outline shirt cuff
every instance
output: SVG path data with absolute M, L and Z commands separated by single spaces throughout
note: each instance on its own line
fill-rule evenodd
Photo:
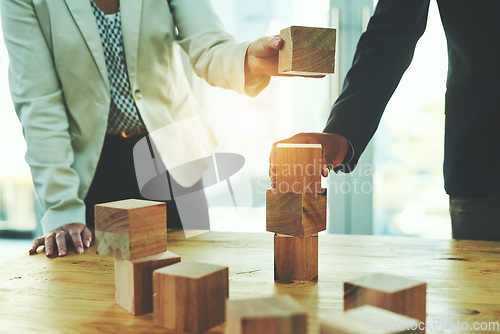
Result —
M 337 173 L 341 171 L 345 173 L 350 173 L 352 170 L 349 164 L 354 158 L 355 154 L 354 147 L 352 144 L 346 137 L 342 136 L 348 143 L 349 145 L 348 150 L 341 164 L 340 164 L 334 168 L 333 169 L 334 172 Z
M 352 144 L 346 137 L 342 136 L 347 142 L 348 142 L 349 146 L 348 150 L 342 162 L 342 164 L 346 164 L 350 163 L 353 159 L 355 154 L 354 147 Z
M 85 205 L 84 205 L 73 208 L 61 210 L 57 210 L 49 209 L 44 215 L 41 222 L 42 227 L 44 235 L 58 228 L 67 224 L 75 223 L 79 223 L 86 224 L 86 209 Z

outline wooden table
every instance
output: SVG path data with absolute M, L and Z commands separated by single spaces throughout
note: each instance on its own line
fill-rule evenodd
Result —
M 318 333 L 318 319 L 343 311 L 343 281 L 379 271 L 404 276 L 427 282 L 427 333 L 500 333 L 500 330 L 466 331 L 450 327 L 459 321 L 472 328 L 475 322 L 500 322 L 500 242 L 452 241 L 397 237 L 334 235 L 320 234 L 319 284 L 308 283 L 285 285 L 273 283 L 273 233 L 256 234 L 211 232 L 187 239 L 178 233 L 169 234 L 168 249 L 182 256 L 182 261 L 201 261 L 230 266 L 230 298 L 264 297 L 274 294 L 290 294 L 306 307 L 309 315 L 309 333 Z M 113 263 L 112 258 L 94 254 L 96 249 L 92 248 L 82 255 L 71 254 L 62 258 L 47 259 L 43 254 L 32 256 L 25 255 L 3 262 L 0 266 L 0 332 L 62 332 L 66 333 L 129 332 L 166 333 L 163 329 L 154 327 L 151 314 L 134 317 L 114 303 Z M 213 329 L 208 333 L 223 333 L 224 325 Z

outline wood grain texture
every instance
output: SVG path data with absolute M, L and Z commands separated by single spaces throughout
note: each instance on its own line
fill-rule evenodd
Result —
M 322 189 L 322 192 L 318 194 L 280 193 L 272 189 L 266 189 L 266 231 L 291 236 L 307 236 L 314 235 L 321 231 L 326 230 L 327 196 L 326 189 Z
M 335 67 L 335 56 L 336 30 L 329 28 L 320 28 L 296 26 L 291 27 L 281 30 L 280 37 L 283 41 L 282 46 L 279 52 L 279 61 L 278 72 L 281 74 L 307 75 L 317 75 L 334 73 Z
M 125 200 L 107 203 L 99 204 L 95 206 L 95 230 L 97 248 L 97 252 L 102 255 L 113 256 L 118 259 L 134 260 L 167 251 L 166 208 L 166 203 L 133 199 Z
M 130 261 L 128 260 L 115 259 L 114 263 L 115 281 L 115 302 L 133 315 L 139 315 L 153 312 L 153 295 L 152 278 L 154 270 L 182 261 L 180 256 L 168 251 L 163 253 L 153 255 L 143 258 Z
M 276 191 L 283 193 L 311 193 L 316 194 L 321 192 L 321 165 L 322 149 L 320 144 L 278 144 L 276 147 Z
M 161 269 L 155 270 L 153 276 L 153 300 L 154 310 L 153 319 L 155 325 L 180 332 L 200 333 L 225 322 L 225 301 L 229 296 L 228 268 L 212 264 L 193 262 L 182 262 Z
M 296 237 L 276 235 L 274 237 L 274 281 L 280 283 L 292 283 L 298 281 L 305 281 L 318 282 L 318 236 Z
M 500 263 L 500 242 L 435 240 L 431 239 L 400 237 L 322 234 L 319 239 L 319 284 L 300 282 L 292 284 L 279 284 L 274 282 L 273 257 L 273 233 L 242 233 L 210 232 L 186 239 L 182 232 L 169 233 L 169 250 L 182 256 L 182 261 L 199 261 L 229 266 L 230 299 L 238 299 L 268 297 L 275 294 L 289 294 L 305 308 L 308 314 L 308 333 L 315 334 L 319 332 L 319 319 L 343 313 L 343 282 L 377 272 L 407 276 L 427 283 L 427 323 L 432 324 L 436 321 L 454 323 L 460 321 L 471 328 L 476 322 L 489 324 L 490 330 L 475 331 L 458 328 L 429 326 L 427 333 L 464 334 L 479 333 L 498 334 L 500 328 L 492 328 L 500 319 Z M 82 255 L 71 253 L 61 258 L 48 258 L 43 254 L 29 256 L 26 252 L 1 263 L 0 270 L 0 308 L 2 331 L 9 333 L 58 332 L 69 333 L 159 333 L 178 334 L 178 331 L 155 327 L 153 323 L 153 314 L 134 316 L 115 303 L 113 259 L 95 254 L 95 244 Z M 210 329 L 209 334 L 224 334 L 225 324 Z
M 304 308 L 298 302 L 288 295 L 277 295 L 266 298 L 257 298 L 234 300 L 227 300 L 226 306 L 227 318 L 226 334 L 307 334 L 307 314 Z
M 344 283 L 344 309 L 347 310 L 364 305 L 371 305 L 414 318 L 424 322 L 426 318 L 426 283 L 403 277 L 382 273 L 378 273 L 348 281 Z
M 366 305 L 349 310 L 342 314 L 337 314 L 321 320 L 320 329 L 320 334 L 357 334 L 361 333 L 374 334 L 398 334 L 421 333 L 418 320 L 375 307 Z

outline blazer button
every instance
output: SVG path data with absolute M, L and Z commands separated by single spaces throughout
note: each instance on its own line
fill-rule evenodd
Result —
M 138 88 L 136 91 L 135 89 L 134 95 L 136 100 L 140 100 L 142 98 L 142 94 L 140 90 Z

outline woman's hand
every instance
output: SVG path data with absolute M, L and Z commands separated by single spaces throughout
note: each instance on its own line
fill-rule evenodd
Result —
M 267 76 L 292 76 L 290 75 L 282 75 L 278 74 L 279 52 L 282 45 L 282 41 L 280 37 L 276 36 L 271 37 L 262 37 L 251 43 L 247 50 L 245 61 L 245 79 L 246 85 L 260 76 L 266 75 Z M 308 77 L 320 78 L 325 76 L 323 75 L 307 76 Z
M 32 247 L 29 252 L 32 255 L 37 253 L 37 248 L 41 245 L 45 245 L 45 252 L 47 256 L 55 256 L 53 255 L 64 256 L 67 254 L 67 245 L 72 243 L 74 245 L 76 253 L 80 254 L 84 252 L 84 247 L 88 248 L 90 246 L 92 239 L 92 234 L 85 224 L 77 223 L 71 223 L 63 226 L 50 232 L 44 236 L 40 237 L 34 239 Z
M 271 179 L 271 184 L 272 188 L 276 188 L 276 148 L 277 144 L 284 143 L 311 144 L 322 144 L 322 159 L 321 164 L 322 176 L 327 177 L 330 169 L 334 168 L 341 164 L 348 152 L 349 144 L 345 138 L 337 134 L 329 133 L 299 133 L 287 139 L 274 143 L 271 151 L 270 158 L 269 175 Z

